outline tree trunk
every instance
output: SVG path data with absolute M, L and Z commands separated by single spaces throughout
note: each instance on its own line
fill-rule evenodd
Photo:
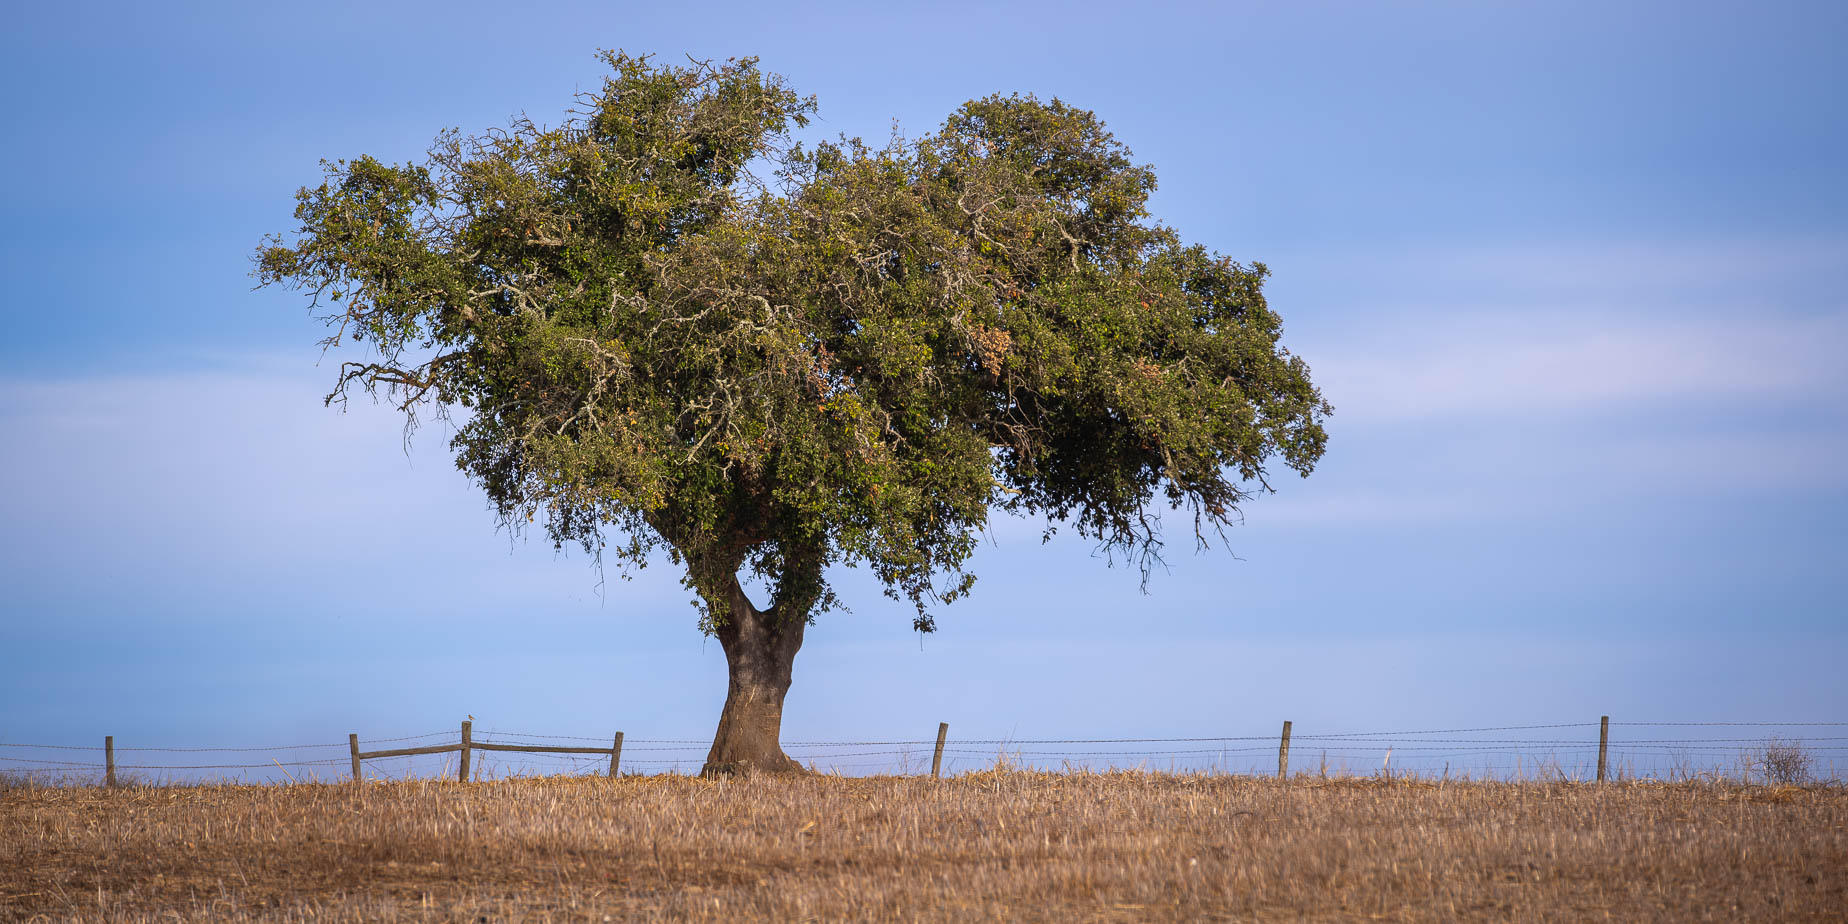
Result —
M 790 685 L 794 658 L 802 643 L 808 613 L 792 613 L 781 619 L 774 606 L 770 611 L 756 610 L 733 575 L 728 582 L 729 614 L 715 632 L 726 654 L 729 671 L 728 693 L 714 741 L 701 775 L 709 776 L 756 772 L 799 772 L 803 768 L 783 752 L 780 743 L 780 729 L 784 699 Z

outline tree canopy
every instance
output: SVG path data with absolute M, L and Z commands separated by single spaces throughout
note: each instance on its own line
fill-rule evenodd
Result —
M 391 166 L 368 157 L 327 163 L 321 184 L 298 191 L 294 235 L 267 239 L 256 255 L 260 282 L 302 288 L 332 328 L 327 344 L 369 343 L 366 358 L 343 363 L 330 402 L 360 388 L 411 414 L 457 408 L 456 459 L 513 526 L 543 523 L 551 539 L 638 564 L 662 547 L 685 566 L 707 632 L 770 613 L 771 632 L 835 606 L 826 570 L 835 563 L 868 567 L 928 632 L 937 608 L 970 590 L 966 566 L 992 510 L 1033 515 L 1145 561 L 1160 550 L 1162 506 L 1188 517 L 1197 540 L 1228 524 L 1278 465 L 1307 475 L 1324 451 L 1326 405 L 1302 360 L 1280 345 L 1281 322 L 1262 294 L 1267 272 L 1185 243 L 1145 209 L 1156 181 L 1091 113 L 1057 100 L 998 95 L 964 104 L 932 134 L 883 144 L 791 142 L 816 107 L 750 60 L 673 66 L 605 52 L 612 75 L 553 128 L 524 119 L 479 136 L 442 133 L 423 162 Z M 758 612 L 737 589 L 740 571 L 768 583 L 774 606 Z

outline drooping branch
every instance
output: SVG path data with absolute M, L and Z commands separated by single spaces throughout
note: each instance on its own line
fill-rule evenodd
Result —
M 446 384 L 445 369 L 464 359 L 467 354 L 457 351 L 439 355 L 419 365 L 408 367 L 377 363 L 342 362 L 335 388 L 324 398 L 324 406 L 330 406 L 336 402 L 345 403 L 349 387 L 357 382 L 369 394 L 377 395 L 380 386 L 385 386 L 388 395 L 396 398 L 395 409 L 408 413 L 434 392 L 440 397 Z

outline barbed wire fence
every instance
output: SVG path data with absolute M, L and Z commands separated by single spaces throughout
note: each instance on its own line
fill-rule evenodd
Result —
M 1059 771 L 1136 771 L 1199 774 L 1266 774 L 1306 775 L 1322 777 L 1389 776 L 1508 780 L 1644 780 L 1731 779 L 1753 782 L 1841 781 L 1837 765 L 1848 767 L 1848 722 L 1590 722 L 1322 733 L 1288 727 L 1278 733 L 1224 736 L 1059 738 L 897 738 L 786 741 L 782 746 L 793 759 L 816 771 L 852 776 L 929 774 L 937 764 L 948 774 L 999 767 Z M 363 756 L 368 780 L 453 776 L 459 764 L 454 753 L 398 754 L 403 750 L 459 752 L 472 780 L 535 775 L 614 775 L 618 757 L 624 774 L 696 774 L 703 766 L 710 739 L 627 739 L 609 747 L 612 738 L 490 730 L 471 739 L 465 726 L 460 745 L 421 743 L 458 737 L 454 729 L 402 736 L 307 744 L 201 747 L 116 745 L 112 736 L 102 746 L 0 741 L 0 777 L 80 786 L 123 778 L 130 782 L 171 783 L 233 779 L 254 782 L 337 781 L 356 775 Z M 581 741 L 590 753 L 517 753 L 520 747 L 575 747 Z M 362 744 L 387 752 L 376 756 L 359 750 Z M 1599 773 L 1601 755 L 1609 770 Z

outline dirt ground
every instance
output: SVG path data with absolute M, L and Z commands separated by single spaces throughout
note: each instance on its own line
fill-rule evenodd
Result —
M 1028 772 L 997 770 L 945 778 L 808 776 L 713 780 L 674 776 L 338 784 L 0 788 L 0 920 L 485 921 L 763 920 L 776 921 L 1057 921 L 1848 920 L 1848 790 L 1839 785 L 1773 788 L 1722 783 L 1517 783 Z

